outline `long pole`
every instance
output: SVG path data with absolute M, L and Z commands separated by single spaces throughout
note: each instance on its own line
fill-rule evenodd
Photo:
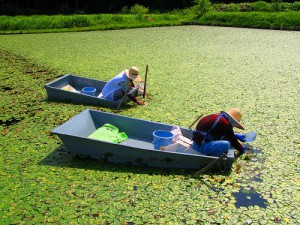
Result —
M 193 176 L 199 175 L 205 172 L 211 168 L 216 164 L 225 160 L 226 160 L 227 156 L 228 155 L 224 153 L 220 155 L 219 158 L 218 158 L 203 168 L 199 171 L 194 174 Z
M 117 109 L 119 109 L 121 105 L 122 105 L 124 100 L 127 96 L 128 92 L 129 94 L 130 89 L 127 89 L 129 90 L 125 93 L 124 91 L 124 94 L 117 107 Z
M 148 65 L 146 65 L 145 79 L 144 83 L 144 87 L 143 98 L 145 98 L 146 91 L 147 79 L 148 69 Z
M 202 113 L 201 115 L 187 128 L 191 129 L 191 128 L 203 115 Z

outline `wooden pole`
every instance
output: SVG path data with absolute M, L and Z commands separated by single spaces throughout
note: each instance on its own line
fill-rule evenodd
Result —
M 124 94 L 124 95 L 120 101 L 117 107 L 117 109 L 119 109 L 127 95 L 129 91 L 129 90 L 125 93 Z
M 203 115 L 202 113 L 201 115 L 187 128 L 191 129 L 191 128 Z
M 218 163 L 223 161 L 226 160 L 227 156 L 227 155 L 228 154 L 224 153 L 220 155 L 221 156 L 203 168 L 199 171 L 194 174 L 193 176 L 194 176 L 202 174 L 214 166 Z
M 144 83 L 144 87 L 143 98 L 145 98 L 146 91 L 147 79 L 148 69 L 148 65 L 146 65 L 145 79 Z

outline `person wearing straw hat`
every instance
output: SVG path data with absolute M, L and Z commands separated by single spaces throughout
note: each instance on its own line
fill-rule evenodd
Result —
M 193 149 L 203 154 L 208 155 L 215 156 L 219 156 L 223 153 L 227 153 L 229 149 L 234 148 L 241 154 L 245 153 L 245 147 L 238 141 L 245 142 L 245 135 L 234 133 L 233 128 L 238 128 L 244 130 L 244 128 L 240 122 L 242 115 L 241 111 L 236 108 L 231 108 L 226 112 L 222 111 L 219 113 L 209 115 L 201 119 L 198 123 L 195 130 L 193 132 L 193 138 L 192 136 L 193 144 Z
M 109 81 L 107 83 L 103 88 L 102 91 L 98 97 L 100 97 L 108 100 L 117 101 L 123 98 L 124 95 L 126 94 L 131 100 L 140 105 L 144 105 L 143 101 L 138 100 L 133 96 L 131 94 L 135 89 L 139 88 L 139 86 L 135 86 L 133 82 L 141 82 L 142 80 L 139 74 L 139 69 L 135 66 L 133 66 L 128 69 L 126 69 L 114 77 Z

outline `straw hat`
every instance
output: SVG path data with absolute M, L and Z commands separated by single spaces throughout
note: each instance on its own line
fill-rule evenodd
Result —
M 242 114 L 240 110 L 236 108 L 232 108 L 230 109 L 226 112 L 225 113 L 229 116 L 230 122 L 234 128 L 235 127 L 236 127 L 240 129 L 244 130 L 244 128 L 240 123 L 240 119 L 241 121 Z
M 139 69 L 137 67 L 133 66 L 131 67 L 130 68 L 125 70 L 125 73 L 127 77 L 133 81 L 141 82 L 142 80 L 139 75 Z

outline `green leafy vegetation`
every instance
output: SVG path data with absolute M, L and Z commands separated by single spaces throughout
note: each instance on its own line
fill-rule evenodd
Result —
M 245 12 L 241 13 L 237 12 L 209 12 L 202 16 L 198 21 L 200 24 L 211 25 L 224 26 L 237 27 L 260 28 L 269 29 L 292 30 L 300 30 L 300 12 L 286 12 L 278 13 L 256 12 Z
M 145 14 L 147 9 L 137 7 L 133 7 L 131 10 L 132 14 L 105 14 L 83 15 L 60 15 L 50 16 L 46 15 L 26 16 L 17 16 L 13 17 L 9 16 L 0 16 L 0 30 L 4 33 L 9 33 L 13 32 L 20 33 L 49 32 L 75 31 L 88 30 L 102 30 L 132 28 L 140 27 L 178 25 L 183 21 L 188 20 L 192 17 L 187 14 Z
M 136 4 L 130 8 L 126 6 L 121 9 L 119 14 L 84 14 L 62 15 L 42 15 L 20 16 L 0 16 L 0 33 L 4 34 L 9 33 L 32 33 L 78 31 L 105 30 L 147 27 L 170 26 L 175 26 L 185 24 L 195 24 L 225 26 L 240 27 L 247 27 L 269 29 L 300 30 L 300 21 L 299 2 L 291 3 L 286 3 L 279 1 L 273 1 L 271 4 L 264 1 L 259 1 L 252 3 L 211 4 L 210 0 L 195 0 L 195 5 L 189 8 L 162 13 L 158 12 L 154 13 L 148 8 L 144 6 Z
M 206 13 L 212 10 L 212 6 L 210 1 L 208 0 L 195 0 L 195 6 L 192 8 L 195 14 L 199 17 L 200 17 Z
M 250 3 L 248 2 L 239 3 L 221 4 L 213 4 L 213 7 L 215 11 L 222 12 L 239 12 L 237 11 L 244 12 L 278 12 L 295 11 L 299 11 L 300 9 L 300 2 L 294 1 L 296 2 L 292 3 L 283 2 L 280 0 L 275 0 L 271 2 L 273 3 L 269 3 L 265 1 L 259 1 Z
M 1 189 L 0 224 L 181 224 L 300 224 L 298 209 L 299 201 L 299 108 L 298 99 L 300 82 L 299 33 L 287 31 L 223 28 L 219 27 L 181 26 L 177 27 L 70 33 L 10 35 L 0 35 L 0 76 L 1 80 L 0 119 L 0 183 Z M 226 110 L 231 107 L 239 107 L 244 113 L 242 122 L 247 131 L 256 131 L 259 137 L 251 144 L 253 149 L 236 161 L 229 173 L 213 171 L 197 177 L 192 176 L 195 171 L 126 166 L 73 157 L 50 131 L 80 112 L 88 108 L 187 127 L 200 115 Z M 149 66 L 146 106 L 138 106 L 130 102 L 129 107 L 119 110 L 76 104 L 47 101 L 44 84 L 67 72 L 106 81 L 120 71 L 132 65 L 139 66 L 143 78 L 146 64 Z M 252 196 L 261 196 L 264 207 L 255 202 Z M 240 203 L 239 192 L 247 199 L 246 206 Z
M 129 12 L 135 14 L 141 14 L 143 15 L 148 13 L 149 12 L 149 8 L 145 7 L 141 5 L 136 4 L 132 7 L 131 8 Z
M 264 1 L 259 1 L 251 3 L 244 3 L 216 4 L 213 5 L 213 10 L 206 10 L 204 14 L 201 10 L 197 13 L 200 15 L 196 20 L 198 23 L 205 25 L 213 25 L 222 26 L 237 27 L 260 28 L 267 29 L 300 30 L 300 21 L 299 2 L 291 3 L 286 3 L 279 1 L 273 1 L 272 3 L 268 3 Z M 201 2 L 205 2 L 207 0 L 198 0 Z M 205 8 L 204 6 L 199 8 Z

